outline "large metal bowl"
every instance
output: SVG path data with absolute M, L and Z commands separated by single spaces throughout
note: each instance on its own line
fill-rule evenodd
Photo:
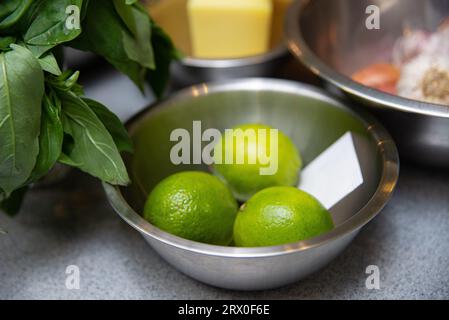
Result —
M 337 256 L 351 241 L 363 226 L 376 216 L 390 198 L 398 177 L 398 156 L 395 145 L 386 131 L 367 115 L 360 116 L 344 105 L 321 91 L 312 87 L 282 80 L 258 79 L 245 79 L 231 82 L 201 85 L 187 89 L 144 111 L 128 122 L 129 131 L 135 145 L 135 154 L 125 159 L 133 182 L 131 186 L 122 188 L 104 184 L 108 198 L 113 207 L 126 222 L 141 233 L 147 242 L 172 265 L 193 278 L 218 287 L 243 290 L 268 289 L 292 283 L 320 269 Z M 291 137 L 301 152 L 306 165 L 345 133 L 349 130 L 365 141 L 363 174 L 364 184 L 330 210 L 336 227 L 330 232 L 314 239 L 280 246 L 256 248 L 244 248 L 216 246 L 186 240 L 160 230 L 143 219 L 140 215 L 147 195 L 158 182 L 172 173 L 184 170 L 207 170 L 207 166 L 175 166 L 170 160 L 170 151 L 175 142 L 170 142 L 170 133 L 176 128 L 185 128 L 192 134 L 192 121 L 201 121 L 203 129 L 212 128 L 222 129 L 231 128 L 238 124 L 254 122 L 265 123 L 278 128 Z
M 290 9 L 286 27 L 289 47 L 292 53 L 316 74 L 339 88 L 357 101 L 369 107 L 391 133 L 397 144 L 402 157 L 433 166 L 449 167 L 449 106 L 426 103 L 407 99 L 377 91 L 352 81 L 349 75 L 372 63 L 384 61 L 397 38 L 401 36 L 406 26 L 434 30 L 449 14 L 449 0 L 321 0 L 306 1 L 297 1 Z M 380 30 L 369 30 L 365 27 L 366 7 L 374 4 L 380 7 Z

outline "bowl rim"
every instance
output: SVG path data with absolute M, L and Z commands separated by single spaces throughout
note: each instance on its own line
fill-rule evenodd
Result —
M 266 52 L 265 53 L 251 56 L 236 58 L 220 59 L 216 59 L 196 58 L 192 56 L 187 56 L 183 57 L 180 61 L 183 65 L 188 67 L 203 68 L 214 68 L 218 69 L 237 68 L 255 65 L 263 64 L 289 55 L 289 51 L 287 47 L 283 42 L 275 47 Z
M 285 32 L 287 39 L 287 46 L 292 54 L 298 59 L 310 70 L 316 75 L 323 78 L 343 91 L 364 100 L 377 107 L 384 108 L 430 116 L 435 116 L 445 118 L 449 118 L 449 106 L 425 102 L 411 99 L 383 92 L 373 88 L 368 87 L 354 81 L 349 77 L 335 70 L 315 54 L 304 39 L 300 23 L 301 17 L 306 8 L 310 4 L 310 0 L 297 0 L 291 6 L 285 21 Z
M 395 144 L 388 132 L 373 118 L 365 112 L 359 110 L 355 111 L 321 89 L 308 85 L 287 80 L 263 78 L 249 78 L 245 79 L 201 84 L 184 89 L 161 101 L 153 104 L 143 110 L 127 121 L 126 125 L 130 130 L 140 122 L 153 115 L 174 105 L 178 101 L 186 99 L 192 99 L 212 93 L 235 91 L 256 91 L 264 90 L 305 96 L 327 102 L 352 114 L 365 124 L 367 129 L 378 146 L 381 154 L 382 167 L 380 180 L 377 188 L 370 200 L 356 213 L 346 221 L 329 232 L 311 239 L 283 245 L 252 248 L 217 246 L 184 239 L 161 230 L 148 222 L 132 209 L 125 199 L 119 186 L 114 186 L 107 183 L 103 184 L 108 200 L 116 212 L 131 226 L 145 236 L 179 249 L 213 256 L 228 257 L 239 257 L 250 258 L 282 255 L 311 249 L 328 243 L 357 231 L 377 215 L 390 199 L 397 183 L 399 174 L 399 155 Z

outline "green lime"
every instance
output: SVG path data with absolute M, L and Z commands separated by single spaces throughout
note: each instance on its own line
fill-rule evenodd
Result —
M 240 200 L 245 201 L 257 192 L 268 187 L 277 186 L 292 186 L 297 183 L 300 169 L 302 165 L 302 161 L 299 152 L 293 142 L 283 133 L 268 126 L 257 124 L 247 124 L 238 126 L 232 129 L 234 135 L 228 135 L 225 133 L 214 148 L 214 173 L 226 181 L 230 186 L 235 196 Z M 273 132 L 273 136 L 269 135 Z
M 144 208 L 144 218 L 152 224 L 165 231 L 183 238 L 195 241 L 219 245 L 228 245 L 232 239 L 233 226 L 238 209 L 238 205 L 230 190 L 221 180 L 214 176 L 203 172 L 182 172 L 170 176 L 158 184 L 151 193 Z
M 234 241 L 236 246 L 247 247 L 272 246 L 286 244 L 308 239 L 320 235 L 333 229 L 333 222 L 330 213 L 312 196 L 305 192 L 293 187 L 273 187 L 260 191 L 255 195 L 242 206 L 237 216 L 234 227 Z

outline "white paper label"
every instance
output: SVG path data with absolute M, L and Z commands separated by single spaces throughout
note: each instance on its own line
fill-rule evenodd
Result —
M 309 193 L 319 200 L 328 210 L 340 201 L 360 186 L 363 182 L 363 177 L 360 165 L 355 148 L 352 135 L 349 131 L 314 160 L 305 168 L 301 171 L 300 182 L 298 188 Z

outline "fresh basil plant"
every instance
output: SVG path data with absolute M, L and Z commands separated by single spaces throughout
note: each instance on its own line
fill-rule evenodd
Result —
M 144 7 L 134 0 L 3 0 L 0 3 L 0 208 L 11 214 L 17 211 L 28 186 L 42 178 L 59 162 L 79 169 L 103 181 L 117 185 L 127 185 L 130 180 L 119 152 L 132 152 L 132 144 L 120 120 L 103 105 L 84 96 L 82 88 L 78 83 L 79 72 L 68 70 L 62 71 L 62 46 L 67 46 L 97 54 L 103 57 L 118 70 L 126 75 L 142 90 L 147 80 L 157 96 L 161 96 L 168 78 L 170 61 L 178 58 L 179 54 L 163 30 L 154 23 Z

